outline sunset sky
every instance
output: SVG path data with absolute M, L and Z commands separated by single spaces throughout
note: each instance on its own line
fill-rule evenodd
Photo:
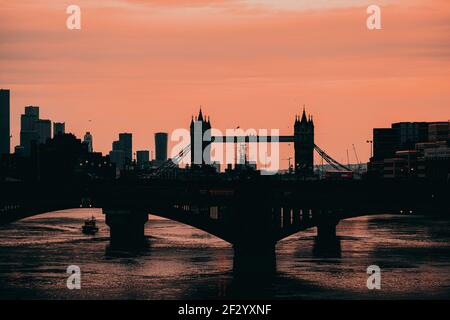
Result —
M 40 105 L 42 118 L 66 122 L 66 130 L 82 137 L 87 130 L 94 135 L 94 149 L 107 153 L 120 132 L 133 132 L 134 150 L 153 149 L 153 133 L 188 127 L 192 114 L 197 113 L 200 104 L 215 128 L 277 128 L 284 134 L 292 134 L 295 114 L 301 112 L 303 103 L 314 116 L 316 127 L 316 143 L 337 159 L 346 163 L 346 149 L 352 153 L 350 161 L 354 162 L 352 143 L 356 146 L 360 160 L 367 161 L 371 149 L 365 140 L 372 138 L 372 127 L 390 126 L 390 122 L 450 120 L 450 1 L 446 0 L 121 0 L 14 0 L 0 0 L 0 87 L 11 89 L 12 148 L 19 143 L 20 115 L 26 105 Z M 366 27 L 366 7 L 377 3 L 382 9 L 382 30 L 369 31 Z M 66 7 L 72 4 L 80 5 L 82 14 L 82 30 L 66 29 Z M 286 158 L 294 151 L 284 145 L 281 157 Z

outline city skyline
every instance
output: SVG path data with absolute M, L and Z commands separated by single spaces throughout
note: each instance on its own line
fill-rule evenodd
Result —
M 282 134 L 292 132 L 292 123 L 286 123 L 286 115 L 300 113 L 303 103 L 316 116 L 317 142 L 340 161 L 346 161 L 346 151 L 355 144 L 361 161 L 367 162 L 371 148 L 367 143 L 373 127 L 387 127 L 391 122 L 410 121 L 447 121 L 450 98 L 448 91 L 449 77 L 448 47 L 442 45 L 448 38 L 448 3 L 440 0 L 410 2 L 404 7 L 405 1 L 385 1 L 381 3 L 383 30 L 370 31 L 365 28 L 366 15 L 364 4 L 346 1 L 338 8 L 333 5 L 315 7 L 313 13 L 300 5 L 277 8 L 269 1 L 236 1 L 225 5 L 215 1 L 203 1 L 187 11 L 196 17 L 195 22 L 182 14 L 183 2 L 174 2 L 170 7 L 157 0 L 148 6 L 135 2 L 116 1 L 120 6 L 104 1 L 101 6 L 91 2 L 79 1 L 83 16 L 82 29 L 76 32 L 65 29 L 66 7 L 40 0 L 28 8 L 22 3 L 8 3 L 0 13 L 4 48 L 0 63 L 3 72 L 0 76 L 1 87 L 11 88 L 11 146 L 17 145 L 19 137 L 19 115 L 25 105 L 40 105 L 43 118 L 66 122 L 67 130 L 81 137 L 88 131 L 96 138 L 95 148 L 105 154 L 110 150 L 110 144 L 118 133 L 133 130 L 135 150 L 154 149 L 152 135 L 159 131 L 185 127 L 187 119 L 203 105 L 218 129 L 233 128 L 279 128 Z M 46 17 L 45 22 L 29 18 L 31 14 Z M 281 149 L 281 156 L 284 160 L 290 152 Z M 115 27 L 120 16 L 121 30 Z M 33 30 L 33 38 L 24 36 Z

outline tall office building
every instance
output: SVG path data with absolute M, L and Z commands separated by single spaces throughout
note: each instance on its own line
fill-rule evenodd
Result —
M 54 137 L 60 134 L 65 134 L 65 123 L 59 123 L 55 122 L 53 125 L 53 137 Z
M 130 163 L 132 160 L 132 134 L 130 133 L 120 133 L 119 136 L 119 140 L 120 146 L 124 153 L 125 161 L 126 163 Z
M 86 135 L 85 133 L 83 141 L 88 147 L 88 152 L 91 153 L 93 152 L 93 138 L 90 132 L 86 132 Z
M 118 173 L 125 168 L 126 165 L 131 163 L 132 157 L 132 133 L 119 133 L 119 140 L 113 141 L 112 146 L 112 150 L 109 154 L 112 163 L 116 164 L 116 168 L 118 171 Z
M 155 139 L 156 159 L 158 161 L 163 162 L 167 160 L 168 138 L 168 134 L 163 132 L 160 132 L 155 134 Z
M 39 139 L 36 124 L 39 119 L 39 107 L 35 106 L 25 106 L 25 113 L 21 115 L 20 143 L 21 153 L 26 156 L 30 155 L 32 143 L 37 143 L 38 139 Z
M 39 144 L 43 144 L 47 142 L 47 140 L 51 138 L 51 130 L 52 124 L 50 120 L 43 119 L 39 119 L 39 107 L 35 106 L 26 106 L 25 109 L 25 113 L 21 115 L 20 145 L 19 149 L 20 153 L 26 156 L 30 155 L 31 151 L 31 147 L 34 143 Z
M 10 154 L 10 90 L 0 89 L 0 154 Z
M 48 141 L 47 140 L 51 138 L 51 122 L 50 120 L 38 119 L 35 124 L 38 138 L 38 143 L 40 144 L 44 144 Z

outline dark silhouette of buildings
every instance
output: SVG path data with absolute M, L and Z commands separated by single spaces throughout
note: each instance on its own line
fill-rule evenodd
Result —
M 146 164 L 150 161 L 150 154 L 148 150 L 141 150 L 136 152 L 136 157 L 137 165 L 139 169 L 143 169 Z
M 65 134 L 65 123 L 61 123 L 55 122 L 53 125 L 53 135 L 54 137 L 60 134 Z
M 74 135 L 70 134 L 59 134 L 52 139 L 48 139 L 45 144 L 40 144 L 36 149 L 32 151 L 31 162 L 36 171 L 36 179 L 44 182 L 49 181 L 61 181 L 61 183 L 68 183 L 68 181 L 80 181 L 84 179 L 88 179 L 92 180 L 99 179 L 111 179 L 115 178 L 115 168 L 111 163 L 109 157 L 103 157 L 101 153 L 94 153 L 88 152 L 88 145 L 84 143 Z
M 203 116 L 201 108 L 200 108 L 198 116 L 196 118 L 192 117 L 190 127 L 191 149 L 191 165 L 207 165 L 211 164 L 210 152 L 211 138 L 211 126 L 209 117 Z
M 10 90 L 0 89 L 0 155 L 6 154 L 10 154 Z
M 132 159 L 132 134 L 130 133 L 120 133 L 119 136 L 119 142 L 121 147 L 124 152 L 124 156 L 126 164 L 127 164 L 131 163 Z
M 314 162 L 314 125 L 313 120 L 311 114 L 308 118 L 306 115 L 305 109 L 304 109 L 300 120 L 297 115 L 294 124 L 294 138 L 295 160 L 295 172 L 301 175 L 309 176 L 313 174 Z
M 442 122 L 407 122 L 393 123 L 391 128 L 375 128 L 373 131 L 373 156 L 370 160 L 368 167 L 370 174 L 386 178 L 418 178 L 441 179 L 449 179 L 450 171 L 450 126 L 448 121 Z
M 38 144 L 42 144 L 46 143 L 47 139 L 51 139 L 51 124 L 52 124 L 50 120 L 42 119 L 38 119 L 36 124 L 36 128 L 38 137 Z
M 382 160 L 386 158 L 393 157 L 395 153 L 397 146 L 397 133 L 395 129 L 391 128 L 374 128 L 373 131 L 373 159 L 378 160 Z
M 112 142 L 112 150 L 109 155 L 111 162 L 115 164 L 119 174 L 121 170 L 124 170 L 127 166 L 131 164 L 132 160 L 132 133 L 119 133 L 119 140 Z
M 161 163 L 167 160 L 168 158 L 168 134 L 164 132 L 160 132 L 155 134 L 155 143 L 156 157 L 156 161 Z
M 51 138 L 51 121 L 49 120 L 39 118 L 39 107 L 35 106 L 25 106 L 25 113 L 21 117 L 20 145 L 16 150 L 16 152 L 25 156 L 29 156 L 31 152 L 32 144 L 42 144 Z
M 92 153 L 93 151 L 93 137 L 90 132 L 86 132 L 85 136 L 84 134 L 83 144 L 84 142 L 87 146 L 87 148 L 88 152 Z

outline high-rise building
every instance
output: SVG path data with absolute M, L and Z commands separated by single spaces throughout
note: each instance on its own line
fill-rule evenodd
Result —
M 47 140 L 51 138 L 51 134 L 52 124 L 50 120 L 43 119 L 39 119 L 39 107 L 35 106 L 25 106 L 25 113 L 21 115 L 20 143 L 20 148 L 16 149 L 21 151 L 20 153 L 27 156 L 31 154 L 31 147 L 34 143 L 39 144 L 43 144 L 47 142 Z
M 122 150 L 124 153 L 125 162 L 127 163 L 131 163 L 132 159 L 132 134 L 130 133 L 120 133 L 119 136 L 119 140 L 120 146 Z
M 162 162 L 166 161 L 168 157 L 167 153 L 168 147 L 168 134 L 164 132 L 160 132 L 155 134 L 155 141 L 156 159 L 157 161 Z
M 37 106 L 26 106 L 25 109 L 25 115 L 30 116 L 32 116 L 36 118 L 37 119 L 39 119 L 39 107 Z
M 113 141 L 112 146 L 112 150 L 109 154 L 111 162 L 115 164 L 117 169 L 118 173 L 125 168 L 125 166 L 131 163 L 132 159 L 132 133 L 119 133 L 119 140 Z
M 65 134 L 65 123 L 61 123 L 55 122 L 53 125 L 53 137 L 54 137 L 60 134 Z
M 123 150 L 113 150 L 109 152 L 110 161 L 116 165 L 116 168 L 119 173 L 121 169 L 122 170 L 123 170 L 125 166 L 125 159 Z
M 47 140 L 51 138 L 51 122 L 50 120 L 38 119 L 36 122 L 35 127 L 37 132 L 38 138 L 38 143 L 41 144 L 45 144 Z
M 294 125 L 294 138 L 295 160 L 295 169 L 296 173 L 303 175 L 313 175 L 314 159 L 314 125 L 313 120 L 311 114 L 308 118 L 306 115 L 305 109 L 304 107 L 301 119 L 297 116 L 296 117 Z
M 10 154 L 10 90 L 0 89 L 0 154 Z
M 85 133 L 83 141 L 87 146 L 89 154 L 93 152 L 93 138 L 90 132 L 86 132 L 86 135 Z
M 138 167 L 141 168 L 145 165 L 145 163 L 149 162 L 150 158 L 150 154 L 148 150 L 141 150 L 136 152 L 136 158 Z
M 31 149 L 31 145 L 38 142 L 39 136 L 37 130 L 36 124 L 39 119 L 39 107 L 35 106 L 26 106 L 24 114 L 21 115 L 20 143 L 21 154 L 26 156 L 30 155 Z

